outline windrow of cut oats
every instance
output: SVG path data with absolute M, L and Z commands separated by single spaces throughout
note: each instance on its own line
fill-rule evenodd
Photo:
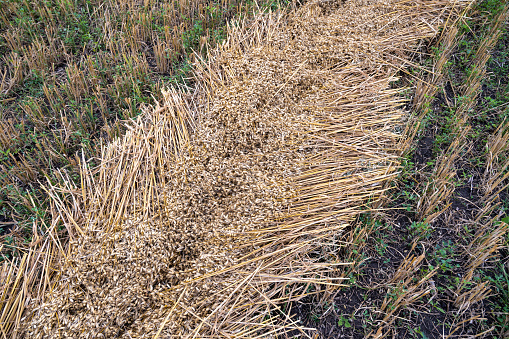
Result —
M 375 201 L 384 189 L 384 185 L 395 173 L 398 163 L 398 147 L 406 119 L 399 89 L 390 89 L 399 71 L 410 65 L 409 59 L 425 38 L 435 37 L 442 25 L 471 1 L 334 0 L 309 2 L 293 12 L 265 13 L 251 22 L 231 23 L 226 41 L 205 59 L 196 62 L 196 88 L 193 92 L 171 89 L 164 93 L 165 100 L 130 124 L 126 135 L 105 148 L 100 166 L 94 171 L 84 170 L 81 211 L 61 212 L 61 219 L 68 229 L 75 230 L 55 272 L 53 282 L 42 303 L 34 303 L 26 319 L 26 338 L 230 338 L 253 338 L 280 334 L 299 327 L 278 305 L 303 297 L 310 285 L 336 287 L 342 284 L 335 271 L 338 264 L 331 248 L 341 246 L 341 233 L 369 201 Z

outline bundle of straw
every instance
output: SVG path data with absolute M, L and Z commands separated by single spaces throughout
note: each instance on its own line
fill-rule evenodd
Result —
M 225 43 L 195 65 L 198 85 L 194 92 L 172 89 L 164 92 L 164 102 L 145 109 L 145 114 L 132 123 L 126 135 L 105 148 L 97 174 L 84 168 L 80 210 L 76 212 L 59 203 L 58 216 L 73 236 L 66 249 L 62 246 L 55 271 L 41 300 L 34 299 L 26 319 L 25 334 L 34 338 L 71 337 L 75 338 L 224 337 L 266 337 L 300 329 L 283 305 L 322 287 L 335 288 L 343 286 L 335 250 L 341 246 L 341 233 L 369 203 L 378 199 L 397 170 L 399 145 L 405 122 L 401 89 L 391 89 L 396 73 L 411 64 L 410 57 L 422 39 L 434 36 L 447 19 L 461 10 L 470 1 L 434 1 L 353 0 L 310 2 L 293 13 L 267 13 L 248 23 L 231 23 Z

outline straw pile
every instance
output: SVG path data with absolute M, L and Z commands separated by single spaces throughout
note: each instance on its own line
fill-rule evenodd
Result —
M 147 107 L 143 116 L 131 124 L 126 136 L 106 147 L 97 174 L 84 168 L 80 210 L 59 204 L 59 218 L 69 230 L 71 239 L 66 250 L 62 246 L 58 266 L 42 303 L 34 302 L 26 322 L 26 335 L 35 338 L 71 337 L 75 338 L 224 337 L 261 337 L 294 329 L 299 326 L 277 305 L 301 298 L 311 286 L 340 287 L 341 281 L 334 252 L 341 244 L 341 233 L 368 202 L 379 198 L 388 180 L 396 173 L 398 146 L 405 126 L 400 91 L 389 87 L 396 73 L 408 65 L 409 56 L 421 39 L 434 36 L 458 5 L 458 1 L 428 1 L 355 0 L 311 2 L 293 13 L 271 13 L 258 17 L 254 22 L 231 25 L 226 42 L 209 56 L 208 61 L 196 63 L 198 86 L 194 92 L 172 89 L 164 93 L 165 100 L 156 107 Z

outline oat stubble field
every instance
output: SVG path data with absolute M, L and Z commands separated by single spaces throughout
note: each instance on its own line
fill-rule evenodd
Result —
M 3 4 L 2 47 L 20 60 L 20 67 L 4 58 L 2 90 L 2 127 L 14 137 L 3 139 L 4 205 L 1 323 L 3 337 L 282 337 L 398 337 L 403 338 L 506 337 L 508 328 L 507 223 L 507 80 L 505 47 L 508 6 L 502 1 L 353 1 L 292 3 L 190 4 L 147 2 L 58 3 L 64 12 L 72 8 L 90 19 L 103 12 L 99 34 L 121 28 L 109 36 L 125 43 L 96 46 L 88 40 L 80 49 L 64 50 L 64 61 L 54 62 L 48 52 L 40 66 L 42 93 L 25 81 L 39 77 L 32 55 L 52 46 L 31 30 L 19 32 L 13 22 L 47 19 L 69 36 L 69 24 L 53 19 L 50 3 L 28 10 L 27 2 Z M 61 123 L 72 121 L 80 132 L 87 128 L 95 137 L 81 137 L 69 155 L 54 148 L 63 139 Z M 48 142 L 31 143 L 24 140 L 30 130 L 52 132 Z M 102 78 L 92 65 L 102 56 L 116 72 Z M 101 95 L 90 94 L 93 87 L 104 92 L 109 114 L 102 119 Z M 61 107 L 51 100 L 46 79 L 53 79 L 55 95 L 61 94 Z M 143 68 L 140 79 L 117 64 Z M 131 87 L 134 91 L 121 92 L 118 81 L 122 76 Z M 187 13 L 180 30 L 169 21 L 182 19 L 178 7 Z M 160 9 L 162 29 L 151 20 Z M 213 6 L 218 6 L 217 21 L 210 23 Z M 13 145 L 36 149 L 36 156 Z M 112 12 L 120 17 L 116 22 L 105 18 Z M 28 168 L 37 169 L 34 175 L 24 178 Z M 56 156 L 50 161 L 40 158 L 45 153 Z M 85 118 L 98 124 L 81 125 Z M 81 61 L 75 69 L 71 56 Z

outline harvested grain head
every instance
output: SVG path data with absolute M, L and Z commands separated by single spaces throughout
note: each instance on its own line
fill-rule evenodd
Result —
M 226 42 L 210 54 L 207 62 L 196 63 L 197 92 L 165 91 L 161 106 L 146 109 L 145 114 L 131 124 L 126 135 L 106 148 L 96 176 L 84 169 L 83 217 L 73 223 L 80 231 L 69 244 L 67 259 L 59 263 L 59 274 L 41 303 L 33 302 L 25 331 L 29 337 L 253 337 L 282 333 L 299 327 L 291 318 L 277 307 L 281 302 L 297 300 L 307 293 L 309 285 L 341 287 L 338 262 L 322 265 L 328 254 L 322 251 L 323 246 L 337 238 L 369 201 L 375 201 L 385 189 L 384 184 L 395 175 L 398 164 L 398 144 L 405 119 L 399 90 L 389 89 L 398 71 L 407 65 L 407 55 L 420 39 L 434 36 L 447 15 L 452 15 L 469 1 L 428 1 L 424 4 L 389 1 L 310 2 L 294 13 L 268 13 L 249 23 L 232 24 Z

